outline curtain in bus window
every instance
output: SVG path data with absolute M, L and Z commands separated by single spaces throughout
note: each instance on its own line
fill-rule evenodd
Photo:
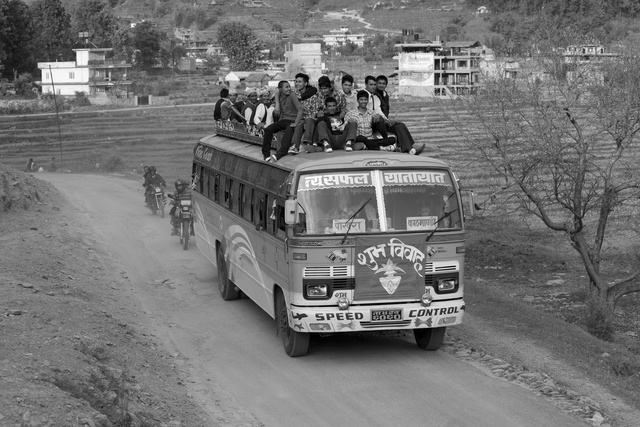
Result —
M 425 287 L 424 278 L 424 267 L 426 260 L 426 233 L 406 235 L 364 236 L 356 236 L 355 265 L 355 285 L 354 301 L 365 301 L 389 299 L 419 299 L 424 292 Z

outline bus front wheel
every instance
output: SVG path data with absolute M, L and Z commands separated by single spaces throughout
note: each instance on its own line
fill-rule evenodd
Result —
M 281 335 L 285 351 L 289 357 L 295 357 L 307 355 L 310 341 L 310 334 L 294 331 L 289 325 L 289 321 L 288 312 L 285 301 L 284 296 L 281 291 L 277 291 L 276 298 L 276 322 L 277 332 Z
M 228 271 L 223 251 L 220 246 L 217 251 L 217 260 L 218 282 L 218 287 L 223 300 L 227 301 L 236 299 L 240 296 L 238 290 L 233 282 L 231 282 L 228 276 Z
M 439 349 L 443 342 L 445 334 L 446 327 L 439 327 L 441 328 L 413 329 L 415 339 L 417 344 L 419 348 L 430 351 L 434 351 Z

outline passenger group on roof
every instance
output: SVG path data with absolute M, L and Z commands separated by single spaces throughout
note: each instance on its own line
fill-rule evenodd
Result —
M 329 153 L 335 150 L 373 150 L 396 151 L 419 156 L 423 152 L 425 145 L 414 148 L 415 142 L 405 124 L 389 118 L 389 95 L 386 91 L 388 80 L 385 75 L 365 77 L 365 89 L 354 92 L 354 78 L 347 74 L 342 77 L 342 90 L 336 90 L 328 76 L 321 76 L 317 83 L 317 88 L 309 84 L 309 75 L 302 73 L 297 73 L 293 90 L 287 80 L 280 81 L 273 96 L 268 88 L 248 88 L 245 92 L 246 99 L 237 101 L 237 92 L 223 88 L 214 109 L 214 119 L 235 121 L 246 125 L 249 132 L 263 137 L 262 153 L 265 161 L 275 162 L 288 154 L 297 154 L 302 150 L 309 152 L 323 151 Z M 276 154 L 271 154 L 271 143 L 275 134 L 283 132 Z

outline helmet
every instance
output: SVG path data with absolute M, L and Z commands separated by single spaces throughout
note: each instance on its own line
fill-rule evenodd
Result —
M 156 167 L 154 166 L 150 166 L 149 169 L 150 172 L 155 173 L 156 171 Z
M 175 181 L 175 186 L 176 190 L 181 191 L 183 191 L 186 187 L 187 185 L 185 181 L 181 179 L 179 179 Z

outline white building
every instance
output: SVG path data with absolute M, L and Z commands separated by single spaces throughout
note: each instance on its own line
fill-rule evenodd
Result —
M 42 92 L 52 94 L 55 90 L 56 95 L 66 95 L 73 96 L 78 92 L 82 92 L 88 95 L 113 94 L 127 93 L 128 86 L 133 83 L 128 79 L 127 71 L 133 66 L 120 61 L 106 60 L 106 53 L 113 50 L 110 48 L 83 48 L 74 50 L 76 54 L 76 61 L 60 62 L 39 62 L 38 67 L 41 71 L 41 80 Z
M 347 32 L 343 32 L 339 30 L 331 30 L 332 34 L 327 35 L 323 35 L 323 42 L 328 46 L 339 46 L 348 42 L 351 42 L 359 47 L 363 47 L 366 38 L 365 34 L 351 34 Z
M 300 43 L 298 44 L 287 44 L 284 56 L 285 56 L 285 70 L 286 72 L 295 74 L 299 72 L 303 72 L 309 75 L 311 82 L 316 81 L 322 74 L 322 60 L 321 43 Z

